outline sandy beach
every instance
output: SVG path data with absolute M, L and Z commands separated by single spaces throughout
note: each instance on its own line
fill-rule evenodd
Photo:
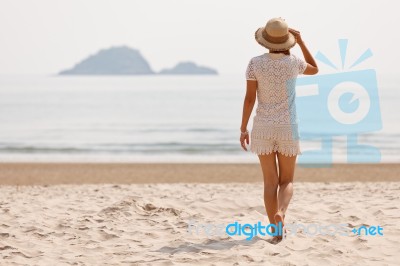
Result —
M 263 182 L 260 164 L 238 163 L 71 163 L 48 163 L 16 162 L 14 163 L 0 163 L 0 185 L 44 185 L 67 184 L 88 184 L 111 183 L 119 184 L 144 183 L 191 183 L 195 182 L 204 183 L 254 182 Z M 298 165 L 296 169 L 295 176 L 295 182 L 341 182 L 364 181 L 400 181 L 400 164 L 336 164 L 331 167 L 306 167 Z
M 377 226 L 383 227 L 383 235 L 359 235 L 355 233 L 311 236 L 302 229 L 277 244 L 270 243 L 271 236 L 256 235 L 247 241 L 245 236 L 211 233 L 207 234 L 203 226 L 213 226 L 218 224 L 267 222 L 262 195 L 263 187 L 258 165 L 243 164 L 68 164 L 2 163 L 0 167 L 0 246 L 1 265 L 340 265 L 396 265 L 400 258 L 400 214 L 398 205 L 400 194 L 399 169 L 399 165 L 338 165 L 333 168 L 299 168 L 296 173 L 295 192 L 287 214 L 286 223 L 327 225 L 332 224 L 345 224 L 348 229 Z

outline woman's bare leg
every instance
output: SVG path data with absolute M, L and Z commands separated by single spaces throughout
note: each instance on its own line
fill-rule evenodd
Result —
M 260 162 L 263 174 L 264 182 L 264 202 L 269 221 L 271 224 L 275 224 L 274 216 L 277 211 L 278 207 L 277 191 L 278 185 L 278 177 L 276 161 L 276 153 L 274 152 L 267 155 L 258 155 Z M 271 231 L 274 232 L 274 230 Z
M 282 154 L 278 153 L 277 155 L 278 159 L 279 171 L 279 181 L 278 204 L 278 215 L 282 215 L 282 219 L 285 214 L 293 194 L 293 180 L 296 161 L 296 156 L 286 156 Z

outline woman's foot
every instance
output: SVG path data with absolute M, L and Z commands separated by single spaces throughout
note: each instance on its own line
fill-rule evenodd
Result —
M 269 243 L 276 244 L 278 243 L 283 239 L 278 237 L 280 236 L 274 236 L 271 240 L 271 242 Z
M 283 230 L 284 228 L 284 221 L 285 215 L 282 211 L 278 211 L 275 215 L 274 217 L 276 225 L 279 226 L 279 221 L 282 225 Z M 275 237 L 279 238 L 277 239 L 282 239 L 282 235 L 279 235 Z
M 274 217 L 276 225 L 277 224 L 280 222 L 282 223 L 282 228 L 284 225 L 284 221 L 285 213 L 284 215 L 282 211 L 278 211 L 275 215 Z

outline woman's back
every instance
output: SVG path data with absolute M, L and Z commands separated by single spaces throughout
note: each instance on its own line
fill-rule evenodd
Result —
M 262 46 L 268 49 L 270 53 L 266 53 L 252 58 L 247 66 L 246 75 L 247 82 L 246 95 L 244 99 L 240 141 L 242 148 L 247 151 L 245 144 L 251 139 L 250 150 L 258 155 L 264 179 L 264 202 L 270 224 L 284 227 L 285 214 L 293 193 L 293 181 L 297 155 L 301 154 L 295 103 L 295 93 L 296 79 L 299 74 L 318 74 L 317 64 L 301 38 L 300 32 L 290 28 L 283 18 L 274 18 L 269 20 L 265 26 L 257 29 L 254 36 L 256 41 Z M 257 98 L 258 103 L 250 136 L 246 128 Z M 297 43 L 301 49 L 305 61 L 295 56 L 290 54 L 290 50 Z M 272 243 L 282 240 L 285 234 L 284 229 L 282 233 L 274 236 Z M 276 233 L 273 227 L 271 233 Z
M 256 41 L 262 46 L 268 49 L 269 52 L 252 58 L 247 66 L 246 73 L 247 84 L 246 95 L 244 103 L 241 130 L 241 144 L 244 150 L 247 150 L 243 143 L 245 139 L 249 145 L 249 139 L 251 139 L 250 150 L 260 156 L 269 154 L 275 152 L 289 157 L 296 156 L 300 154 L 298 123 L 297 119 L 295 101 L 296 96 L 295 91 L 296 79 L 299 74 L 315 74 L 319 71 L 315 61 L 302 40 L 299 31 L 289 28 L 284 19 L 280 18 L 274 18 L 269 20 L 265 26 L 257 29 L 254 36 Z M 246 128 L 256 99 L 259 100 L 253 122 L 253 126 L 249 137 L 249 133 Z M 290 54 L 290 50 L 297 42 L 302 51 L 305 60 Z
M 258 85 L 257 90 L 257 96 L 258 104 L 256 112 L 255 120 L 262 122 L 265 125 L 270 125 L 277 124 L 290 126 L 297 123 L 295 104 L 295 83 L 297 75 L 302 74 L 307 66 L 306 62 L 294 55 L 284 55 L 277 58 L 275 54 L 264 53 L 251 59 L 246 71 L 246 79 L 251 80 L 257 80 Z

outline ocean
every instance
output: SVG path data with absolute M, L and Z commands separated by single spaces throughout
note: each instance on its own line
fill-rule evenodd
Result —
M 213 76 L 41 76 L 37 75 L 11 76 L 0 76 L 0 161 L 6 162 L 23 161 L 126 162 L 258 162 L 257 155 L 242 150 L 239 141 L 242 110 L 246 86 L 244 74 Z M 391 82 L 381 83 L 379 89 L 382 123 L 382 130 L 360 134 L 358 142 L 374 146 L 381 151 L 381 162 L 400 162 L 400 126 L 398 118 L 400 113 L 400 93 Z M 334 162 L 346 162 L 348 145 L 345 136 L 334 136 L 333 140 L 332 157 Z M 321 148 L 320 140 L 301 141 L 302 151 Z M 257 103 L 251 116 L 248 128 L 250 130 Z

